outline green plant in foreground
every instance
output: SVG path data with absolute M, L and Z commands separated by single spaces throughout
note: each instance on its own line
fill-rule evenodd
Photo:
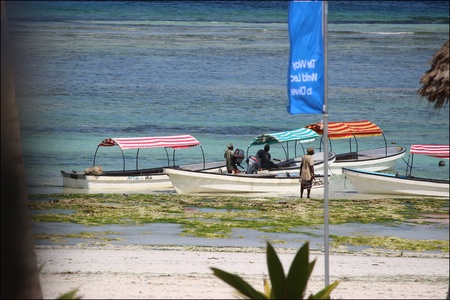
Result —
M 286 277 L 280 260 L 271 244 L 267 241 L 267 262 L 271 286 L 268 281 L 264 278 L 264 285 L 265 293 L 256 290 L 245 281 L 241 277 L 216 268 L 211 268 L 215 275 L 236 289 L 239 294 L 249 299 L 304 299 L 305 294 L 308 281 L 313 269 L 316 259 L 309 263 L 309 242 L 305 243 L 298 251 L 292 263 L 287 277 Z M 330 294 L 340 282 L 336 281 L 315 294 L 311 294 L 307 299 L 330 299 Z
M 74 299 L 78 300 L 83 298 L 82 297 L 78 295 L 77 296 L 78 289 L 74 289 L 61 295 L 57 298 L 58 300 L 69 299 Z

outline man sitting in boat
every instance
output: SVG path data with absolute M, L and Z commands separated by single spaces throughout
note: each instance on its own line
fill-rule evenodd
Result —
M 228 143 L 230 144 L 227 144 L 227 149 L 225 153 L 224 152 L 224 157 L 226 160 L 226 167 L 229 174 L 235 173 L 239 173 L 239 171 L 236 165 L 234 151 L 233 152 L 234 147 L 232 143 Z
M 264 149 L 260 149 L 256 154 L 256 157 L 259 161 L 261 165 L 261 168 L 266 169 L 278 169 L 278 167 L 276 164 L 272 162 L 271 158 L 271 154 L 269 153 L 270 147 L 267 143 L 264 147 Z

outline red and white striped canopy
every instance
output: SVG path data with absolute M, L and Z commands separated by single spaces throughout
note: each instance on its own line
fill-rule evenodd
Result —
M 176 136 L 170 136 L 148 137 L 142 137 L 120 138 L 109 138 L 102 141 L 98 146 L 119 146 L 121 150 L 131 149 L 146 148 L 173 148 L 175 149 L 193 147 L 201 144 L 197 139 L 190 135 L 178 135 Z
M 449 145 L 437 144 L 413 144 L 410 149 L 410 153 L 413 154 L 418 154 L 436 157 L 439 158 L 449 159 L 450 154 L 449 156 L 450 151 L 449 150 Z
M 365 120 L 360 121 L 340 122 L 328 122 L 328 139 L 339 139 L 357 137 L 363 137 L 378 136 L 382 134 L 383 132 L 377 125 L 369 121 Z M 323 123 L 317 123 L 304 126 L 317 132 L 318 134 L 323 135 Z

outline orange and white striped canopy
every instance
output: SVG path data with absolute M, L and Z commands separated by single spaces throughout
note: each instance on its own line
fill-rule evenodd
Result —
M 121 150 L 131 149 L 148 148 L 173 148 L 175 149 L 192 147 L 200 145 L 200 143 L 197 139 L 190 135 L 178 135 L 174 136 L 169 136 L 147 137 L 116 138 L 109 138 L 102 141 L 98 146 L 119 146 Z
M 362 121 L 339 122 L 328 122 L 328 139 L 339 139 L 357 137 L 364 137 L 377 136 L 382 135 L 383 131 L 374 123 L 366 120 L 360 120 Z M 318 134 L 323 135 L 323 123 L 317 123 L 304 126 L 317 132 Z

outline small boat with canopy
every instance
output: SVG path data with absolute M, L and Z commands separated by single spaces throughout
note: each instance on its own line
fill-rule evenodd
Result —
M 98 145 L 93 158 L 93 167 L 87 168 L 83 171 L 70 171 L 72 172 L 61 171 L 63 179 L 63 186 L 69 188 L 110 191 L 111 190 L 126 190 L 130 191 L 137 190 L 157 190 L 172 189 L 173 187 L 169 178 L 163 171 L 163 167 L 170 167 L 181 168 L 189 170 L 199 170 L 215 172 L 225 167 L 225 162 L 214 162 L 206 163 L 203 149 L 200 142 L 194 137 L 190 135 L 176 135 L 172 136 L 136 137 L 114 138 L 108 138 L 101 141 Z M 118 146 L 122 154 L 123 166 L 121 170 L 105 170 L 100 166 L 96 165 L 97 154 L 99 149 L 103 147 L 114 147 Z M 167 165 L 158 167 L 141 169 L 139 165 L 140 159 L 139 154 L 141 149 L 150 149 L 153 148 L 164 148 L 167 158 Z M 199 163 L 180 166 L 176 165 L 175 155 L 176 150 L 189 148 L 198 146 L 201 150 L 203 162 Z M 132 151 L 134 150 L 136 154 L 135 159 L 135 168 L 131 169 L 126 166 L 126 157 L 123 151 Z M 172 150 L 171 158 L 168 150 Z
M 367 171 L 349 168 L 343 168 L 343 173 L 350 181 L 357 192 L 365 194 L 385 194 L 394 195 L 417 196 L 428 196 L 449 198 L 449 193 L 450 181 L 447 179 L 440 179 L 416 177 L 412 176 L 413 161 L 416 155 L 423 155 L 448 160 L 450 156 L 449 145 L 429 144 L 412 144 L 410 151 L 405 175 Z

